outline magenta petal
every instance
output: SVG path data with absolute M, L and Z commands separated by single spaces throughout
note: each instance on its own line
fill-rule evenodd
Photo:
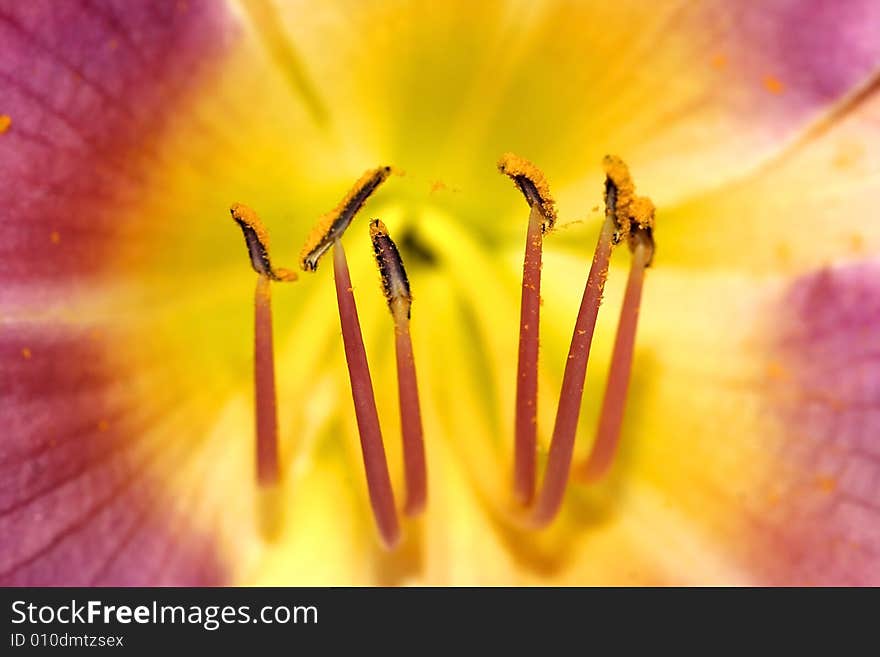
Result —
M 155 165 L 155 138 L 172 118 L 178 102 L 195 89 L 201 73 L 228 42 L 233 28 L 222 3 L 208 0 L 181 2 L 59 2 L 31 0 L 0 6 L 0 113 L 11 117 L 11 126 L 0 138 L 0 203 L 5 219 L 0 225 L 0 276 L 4 282 L 0 302 L 14 294 L 14 286 L 25 283 L 73 281 L 108 268 L 125 209 L 141 200 L 144 167 Z
M 786 438 L 775 457 L 777 462 L 776 503 L 769 508 L 768 517 L 755 519 L 762 529 L 757 559 L 770 582 L 786 584 L 880 585 L 880 340 L 880 263 L 876 262 L 821 271 L 796 281 L 784 299 L 775 342 L 780 358 L 772 391 Z
M 32 0 L 0 5 L 0 114 L 11 116 L 11 124 L 0 137 L 0 282 L 0 585 L 174 584 L 215 584 L 228 578 L 212 541 L 195 531 L 184 504 L 159 503 L 166 494 L 160 476 L 184 464 L 194 441 L 148 437 L 163 418 L 154 415 L 171 407 L 167 400 L 138 401 L 126 388 L 129 375 L 110 363 L 127 361 L 119 353 L 133 347 L 123 339 L 94 331 L 81 309 L 71 310 L 73 292 L 93 290 L 119 272 L 119 235 L 133 233 L 123 225 L 127 209 L 142 201 L 146 168 L 157 166 L 156 138 L 173 119 L 178 104 L 197 89 L 201 73 L 213 65 L 235 29 L 223 3 L 206 0 L 179 2 L 59 2 Z
M 736 38 L 751 47 L 741 50 L 742 59 L 752 63 L 755 72 L 780 81 L 783 98 L 792 104 L 815 105 L 838 99 L 876 70 L 880 60 L 880 40 L 877 35 L 880 24 L 880 4 L 871 0 L 840 2 L 836 0 L 775 0 L 755 3 L 756 11 L 738 11 L 739 3 L 728 3 Z
M 70 329 L 48 330 L 31 326 L 5 329 L 0 339 L 0 363 L 4 372 L 0 388 L 0 413 L 5 429 L 0 448 L 0 585 L 209 584 L 223 581 L 223 571 L 209 541 L 188 531 L 187 522 L 176 528 L 157 506 L 156 483 L 150 473 L 163 466 L 167 470 L 185 458 L 190 442 L 146 440 L 141 437 L 158 419 L 140 416 L 129 407 L 118 380 L 103 355 L 105 345 L 100 334 Z

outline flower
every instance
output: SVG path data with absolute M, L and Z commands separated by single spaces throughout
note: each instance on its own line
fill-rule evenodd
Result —
M 872 339 L 880 318 L 880 222 L 872 203 L 878 191 L 880 11 L 874 2 L 665 3 L 480 3 L 297 2 L 21 3 L 0 8 L 0 203 L 0 298 L 1 536 L 0 581 L 4 584 L 367 584 L 374 583 L 559 584 L 878 584 L 880 472 L 880 356 Z M 394 553 L 380 548 L 369 512 L 328 268 L 276 289 L 274 321 L 282 483 L 273 495 L 254 485 L 250 271 L 227 211 L 238 200 L 258 210 L 272 235 L 274 262 L 290 265 L 314 218 L 329 208 L 364 169 L 388 162 L 405 171 L 378 190 L 368 209 L 396 235 L 413 284 L 412 336 L 419 373 L 430 482 L 429 510 Z M 601 218 L 601 156 L 618 152 L 657 207 L 657 257 L 648 274 L 620 453 L 609 478 L 596 486 L 572 486 L 558 521 L 543 533 L 518 530 L 499 511 L 509 492 L 519 285 L 526 220 L 519 200 L 492 166 L 509 149 L 539 163 L 553 186 L 561 217 L 545 241 L 538 427 L 545 450 L 572 324 Z M 363 216 L 349 229 L 347 248 L 393 476 L 401 474 L 391 324 L 372 264 L 367 222 Z M 624 254 L 614 258 L 588 376 L 576 457 L 585 455 L 593 431 L 623 282 Z

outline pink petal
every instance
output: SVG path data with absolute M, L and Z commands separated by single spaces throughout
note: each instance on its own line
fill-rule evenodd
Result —
M 109 2 L 81 4 L 38 1 L 7 4 L 0 10 L 0 84 L 4 90 L 0 112 L 10 117 L 13 123 L 0 138 L 0 177 L 9 183 L 0 188 L 0 201 L 7 219 L 0 226 L 0 275 L 4 282 L 0 302 L 10 299 L 24 283 L 36 294 L 40 282 L 54 287 L 106 269 L 112 264 L 126 211 L 136 202 L 150 161 L 155 161 L 152 140 L 173 117 L 175 106 L 196 89 L 196 83 L 227 40 L 231 27 L 220 3 L 207 1 L 176 3 Z
M 778 312 L 774 341 L 780 361 L 771 363 L 769 399 L 773 404 L 787 439 L 774 447 L 774 478 L 766 484 L 767 503 L 761 515 L 754 517 L 754 566 L 773 584 L 880 585 L 880 344 L 876 328 L 880 325 L 880 262 L 824 270 L 797 280 L 789 289 Z
M 168 499 L 154 473 L 179 467 L 192 441 L 174 442 L 172 433 L 159 441 L 149 433 L 164 420 L 128 390 L 132 380 L 112 356 L 133 349 L 122 337 L 96 328 L 97 324 L 81 307 L 73 312 L 62 302 L 90 289 L 89 282 L 122 272 L 119 253 L 126 213 L 137 201 L 151 160 L 153 138 L 174 116 L 175 109 L 192 91 L 228 38 L 232 27 L 219 2 L 193 0 L 176 3 L 63 3 L 46 1 L 5 3 L 0 11 L 0 112 L 13 121 L 0 138 L 0 201 L 5 219 L 0 225 L 0 309 L 0 416 L 4 425 L 0 446 L 0 585 L 211 584 L 223 582 L 227 574 L 212 542 L 196 529 L 181 506 Z

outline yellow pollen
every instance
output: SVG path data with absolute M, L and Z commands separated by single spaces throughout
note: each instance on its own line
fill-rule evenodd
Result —
M 26 347 L 23 347 L 21 351 L 23 358 L 27 360 L 31 358 L 32 357 L 32 353 L 30 348 Z
M 623 237 L 633 235 L 635 228 L 641 228 L 649 232 L 653 230 L 655 210 L 653 202 L 648 197 L 640 197 L 635 194 L 635 187 L 626 164 L 617 156 L 608 155 L 603 159 L 603 164 L 607 178 L 613 187 L 613 196 L 612 198 L 606 184 L 606 212 L 611 212 L 617 228 L 614 242 L 619 242 Z
M 386 225 L 381 220 L 377 219 L 371 220 L 369 225 L 370 235 L 372 239 L 376 239 L 378 237 L 388 237 L 388 231 Z
M 50 234 L 50 241 L 54 244 L 59 244 L 61 239 L 60 235 L 58 231 L 52 231 Z
M 97 427 L 99 431 L 103 432 L 107 431 L 109 427 L 109 422 L 105 419 L 103 419 L 98 422 Z
M 835 167 L 844 171 L 854 169 L 864 160 L 865 152 L 865 148 L 863 144 L 856 142 L 843 142 L 838 145 L 833 156 L 832 162 Z
M 865 249 L 864 250 L 865 242 L 864 237 L 860 234 L 852 234 L 849 239 L 850 250 L 854 253 L 859 254 L 863 253 Z
M 557 218 L 555 205 L 551 195 L 548 181 L 539 168 L 529 161 L 512 153 L 504 153 L 497 163 L 498 170 L 512 179 L 517 185 L 526 198 L 530 206 L 535 202 L 539 204 L 545 220 L 542 231 L 546 232 L 552 228 Z
M 248 206 L 240 203 L 235 203 L 231 206 L 230 211 L 235 220 L 253 230 L 257 238 L 264 247 L 268 249 L 269 245 L 269 235 L 255 211 Z
M 727 57 L 723 54 L 717 54 L 712 58 L 711 62 L 711 66 L 717 70 L 722 71 L 727 68 L 728 61 Z
M 785 381 L 790 378 L 789 374 L 785 367 L 780 363 L 776 361 L 770 361 L 766 367 L 766 374 L 769 379 L 777 381 Z
M 818 489 L 825 493 L 830 493 L 837 489 L 837 481 L 833 476 L 821 475 L 816 478 L 816 485 Z
M 773 75 L 768 75 L 763 78 L 763 84 L 766 90 L 772 94 L 779 95 L 783 93 L 786 85 Z
M 384 166 L 366 171 L 357 181 L 338 205 L 331 211 L 320 217 L 307 238 L 300 255 L 300 260 L 302 268 L 307 271 L 313 271 L 317 268 L 318 260 L 332 245 L 333 241 L 340 238 L 356 214 L 376 188 L 388 178 L 392 171 L 391 166 Z
M 10 116 L 3 113 L 0 117 L 0 134 L 3 134 L 8 131 L 12 123 L 12 120 Z

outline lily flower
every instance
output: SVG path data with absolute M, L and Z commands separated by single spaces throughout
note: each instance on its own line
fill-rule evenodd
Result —
M 321 2 L 274 0 L 2 3 L 0 19 L 0 585 L 735 584 L 880 584 L 880 219 L 873 204 L 880 190 L 880 5 L 874 1 L 655 2 Z M 391 489 L 409 491 L 418 478 L 404 446 L 424 445 L 426 506 L 400 526 L 400 541 L 389 551 L 376 528 L 340 326 L 345 286 L 336 305 L 329 266 L 275 287 L 269 316 L 267 279 L 293 277 L 258 257 L 250 260 L 261 282 L 254 316 L 253 275 L 228 216 L 235 201 L 259 210 L 265 230 L 238 212 L 242 230 L 272 235 L 272 262 L 291 262 L 314 222 L 365 170 L 384 162 L 402 172 L 372 194 L 366 216 L 347 228 L 345 252 L 372 387 Z M 611 252 L 580 407 L 563 415 L 572 423 L 570 463 L 545 523 L 517 523 L 509 511 L 533 480 L 538 499 L 553 453 L 554 420 L 595 246 L 603 232 L 607 155 L 618 155 L 656 210 L 655 249 Z M 553 187 L 557 218 L 541 241 L 540 295 L 524 295 L 523 239 L 534 222 L 493 164 L 508 151 L 530 158 Z M 376 274 L 374 238 L 392 236 L 408 276 L 406 329 L 414 370 L 399 369 L 403 315 Z M 521 301 L 528 296 L 542 320 L 525 362 L 534 369 L 534 416 L 517 429 Z M 516 470 L 516 445 L 533 446 L 532 459 Z

